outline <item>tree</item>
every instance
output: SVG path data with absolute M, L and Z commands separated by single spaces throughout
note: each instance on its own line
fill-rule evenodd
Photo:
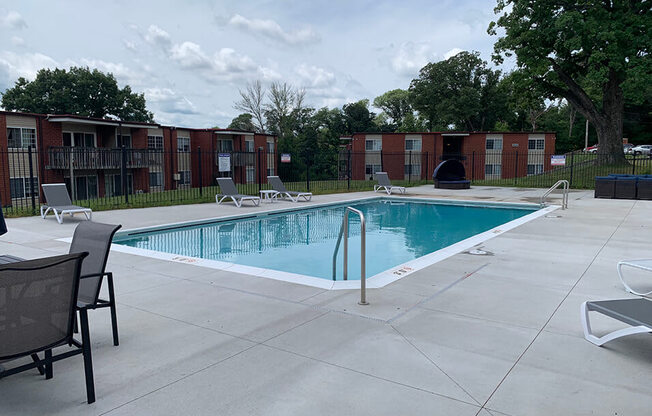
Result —
M 461 52 L 446 60 L 428 64 L 421 69 L 418 78 L 412 80 L 409 89 L 412 105 L 427 122 L 430 130 L 437 126 L 446 126 L 452 124 L 457 128 L 463 128 L 471 131 L 482 130 L 488 127 L 492 127 L 501 116 L 496 109 L 506 109 L 505 97 L 498 98 L 498 84 L 500 77 L 500 71 L 495 71 L 487 68 L 487 63 L 480 58 L 478 52 Z
M 5 109 L 10 110 L 49 114 L 72 114 L 100 118 L 111 116 L 117 117 L 123 120 L 149 122 L 153 120 L 153 114 L 146 109 L 146 101 L 143 94 L 133 93 L 129 85 L 120 90 L 114 77 L 111 73 L 106 74 L 95 69 L 91 71 L 88 67 L 72 67 L 67 71 L 63 69 L 40 69 L 34 81 L 29 81 L 22 77 L 17 80 L 14 87 L 6 90 L 2 97 L 2 105 Z
M 375 114 L 368 109 L 369 101 L 370 100 L 364 99 L 353 103 L 345 104 L 342 109 L 342 111 L 346 125 L 346 129 L 347 133 L 352 134 L 358 132 L 371 132 L 379 130 L 374 122 Z
M 251 114 L 247 113 L 240 114 L 232 120 L 228 127 L 228 129 L 242 130 L 255 132 L 257 130 L 252 120 L 253 118 Z
M 528 123 L 528 128 L 532 131 L 537 130 L 537 122 L 554 104 L 546 100 L 546 94 L 537 83 L 532 83 L 522 71 L 516 70 L 507 75 L 500 81 L 501 87 L 505 89 L 508 97 L 509 109 L 516 115 L 517 123 L 522 120 Z M 523 130 L 525 126 L 521 124 L 518 129 Z
M 239 90 L 239 93 L 242 99 L 234 104 L 234 108 L 243 112 L 251 114 L 253 119 L 256 132 L 265 132 L 264 103 L 266 93 L 260 81 L 257 80 L 252 83 L 248 84 L 245 91 Z
M 499 27 L 505 31 L 495 44 L 494 62 L 501 63 L 504 56 L 516 55 L 517 66 L 529 78 L 541 85 L 551 98 L 563 97 L 596 127 L 598 137 L 600 161 L 604 163 L 625 162 L 621 141 L 623 134 L 624 91 L 631 91 L 630 99 L 639 103 L 649 97 L 652 80 L 652 67 L 649 54 L 652 43 L 652 14 L 649 1 L 643 0 L 588 2 L 581 0 L 498 0 L 495 14 L 504 13 L 487 28 L 490 35 L 497 35 Z
M 412 112 L 412 109 L 409 100 L 409 95 L 408 91 L 400 89 L 395 89 L 386 92 L 374 99 L 373 104 L 376 107 L 380 109 L 390 118 L 391 118 L 396 125 L 400 125 L 403 121 L 404 117 Z

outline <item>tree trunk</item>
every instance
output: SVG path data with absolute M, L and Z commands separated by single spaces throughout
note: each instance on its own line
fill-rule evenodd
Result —
M 608 81 L 603 88 L 603 106 L 600 119 L 595 125 L 598 137 L 598 162 L 604 164 L 623 164 L 627 163 L 624 155 L 622 142 L 623 132 L 623 121 L 624 101 L 623 92 L 621 87 L 614 72 L 610 70 L 610 76 Z

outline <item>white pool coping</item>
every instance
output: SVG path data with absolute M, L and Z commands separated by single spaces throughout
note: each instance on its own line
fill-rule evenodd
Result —
M 461 200 L 403 197 L 374 196 L 374 197 L 312 205 L 306 207 L 269 210 L 250 215 L 237 215 L 179 223 L 174 223 L 153 227 L 138 228 L 121 231 L 117 235 L 126 235 L 134 233 L 151 232 L 182 226 L 189 226 L 262 216 L 290 211 L 319 208 L 324 206 L 363 202 L 375 199 L 389 199 L 427 202 L 441 204 L 487 207 L 524 208 L 539 208 L 538 210 L 526 215 L 433 252 L 402 264 L 367 278 L 366 288 L 381 288 L 393 282 L 463 251 L 470 249 L 528 222 L 561 208 L 558 204 L 542 208 L 537 204 L 473 201 Z M 111 249 L 119 252 L 178 263 L 189 264 L 212 269 L 227 271 L 330 290 L 342 290 L 359 289 L 361 280 L 335 281 L 327 279 L 281 271 L 193 257 L 127 246 L 113 243 Z M 73 238 L 64 238 L 57 240 L 70 243 Z

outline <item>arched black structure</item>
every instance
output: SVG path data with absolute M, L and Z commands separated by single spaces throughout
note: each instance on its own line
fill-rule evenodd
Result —
M 470 189 L 470 180 L 466 180 L 465 175 L 465 169 L 463 164 L 459 161 L 455 159 L 450 159 L 442 162 L 438 165 L 433 174 L 434 184 L 434 188 L 451 189 Z

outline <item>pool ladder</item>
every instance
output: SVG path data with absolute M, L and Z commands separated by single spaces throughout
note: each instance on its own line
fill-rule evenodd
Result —
M 361 297 L 358 303 L 361 305 L 368 305 L 366 298 L 366 258 L 365 254 L 366 250 L 366 244 L 365 219 L 364 215 L 361 211 L 351 207 L 346 207 L 344 216 L 335 248 L 332 259 L 332 279 L 336 281 L 336 262 L 340 244 L 341 241 L 344 240 L 343 251 L 343 280 L 348 280 L 348 234 L 349 213 L 352 212 L 356 214 L 360 217 L 361 231 L 361 275 L 360 279 L 361 285 Z
M 559 180 L 551 187 L 541 196 L 540 201 L 541 206 L 545 206 L 545 200 L 554 190 L 563 185 L 562 192 L 562 209 L 567 209 L 568 207 L 569 180 Z

